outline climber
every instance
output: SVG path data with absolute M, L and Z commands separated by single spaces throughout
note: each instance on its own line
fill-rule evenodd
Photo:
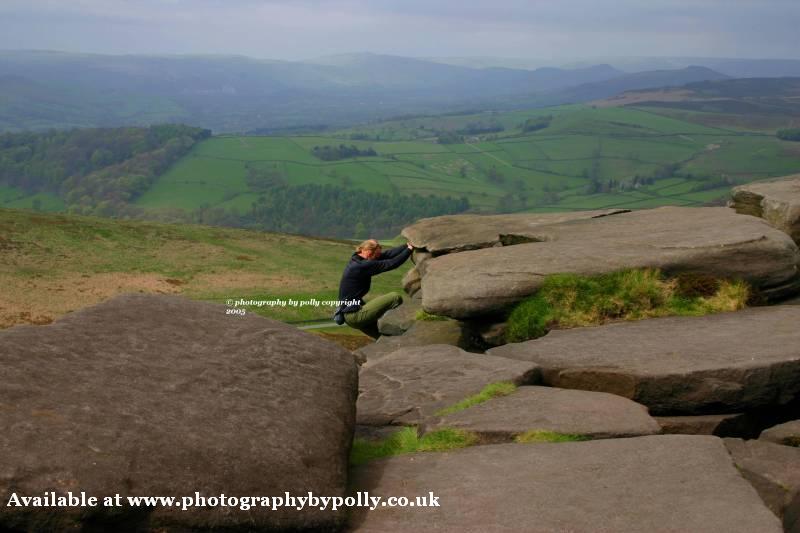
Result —
M 359 244 L 344 270 L 340 283 L 338 299 L 343 302 L 347 300 L 356 300 L 351 305 L 343 304 L 337 308 L 334 318 L 338 325 L 344 323 L 363 332 L 373 338 L 377 338 L 379 334 L 377 326 L 378 319 L 387 311 L 402 304 L 402 296 L 396 291 L 365 301 L 364 297 L 370 290 L 372 276 L 398 268 L 410 257 L 413 247 L 410 243 L 383 251 L 379 243 L 372 238 Z

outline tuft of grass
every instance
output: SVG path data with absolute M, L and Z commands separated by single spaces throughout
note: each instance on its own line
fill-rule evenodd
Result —
M 493 398 L 507 395 L 513 393 L 517 388 L 515 384 L 511 382 L 496 382 L 486 386 L 478 393 L 468 397 L 454 405 L 440 410 L 435 413 L 438 417 L 461 411 L 478 404 L 483 403 Z
M 570 434 L 566 434 L 544 430 L 530 430 L 515 437 L 514 441 L 518 443 L 556 442 L 575 442 L 591 440 L 591 437 L 584 435 Z
M 742 309 L 750 298 L 750 288 L 745 282 L 714 279 L 707 276 L 680 275 L 669 279 L 659 269 L 628 269 L 590 278 L 573 274 L 556 274 L 548 276 L 536 294 L 518 304 L 509 315 L 506 337 L 509 342 L 518 342 L 543 336 L 551 329 L 597 325 L 613 320 L 635 320 L 669 315 L 696 316 Z
M 701 303 L 709 313 L 718 312 L 727 312 L 741 310 L 746 306 L 751 294 L 751 290 L 747 283 L 740 281 L 729 282 L 724 280 L 720 285 L 716 293 L 709 297 L 703 298 Z
M 419 440 L 419 445 L 415 451 L 426 452 L 437 452 L 468 447 L 478 442 L 478 436 L 473 433 L 458 429 L 447 428 L 424 434 Z
M 379 441 L 374 441 L 363 439 L 355 439 L 351 450 L 350 465 L 357 466 L 376 459 L 415 452 L 439 452 L 468 447 L 478 442 L 478 436 L 466 431 L 448 428 L 427 433 L 420 437 L 416 428 L 412 427 L 405 427 L 387 438 Z
M 438 315 L 432 314 L 421 309 L 417 311 L 415 316 L 415 320 L 420 321 L 445 321 L 450 319 L 445 316 Z
M 800 447 L 800 436 L 794 435 L 786 437 L 782 440 L 782 444 L 787 446 L 796 447 Z

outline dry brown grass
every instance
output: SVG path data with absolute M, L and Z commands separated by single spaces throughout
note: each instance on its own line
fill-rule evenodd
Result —
M 19 324 L 47 324 L 72 311 L 99 303 L 118 294 L 137 292 L 159 294 L 175 294 L 180 292 L 180 288 L 158 274 L 106 273 L 91 275 L 72 273 L 55 278 L 38 278 L 30 279 L 11 277 L 4 277 L 4 289 L 0 294 L 0 328 L 10 327 Z
M 266 288 L 273 289 L 283 287 L 287 287 L 294 291 L 313 290 L 317 285 L 310 280 L 301 276 L 294 276 L 287 274 L 267 274 L 260 272 L 253 272 L 241 270 L 227 270 L 219 272 L 196 274 L 192 279 L 185 282 L 184 290 L 188 293 L 198 293 L 208 291 L 209 287 L 216 290 L 234 293 L 236 290 L 243 291 L 251 291 L 255 288 Z
M 746 284 L 742 283 L 730 282 L 725 281 L 721 283 L 717 292 L 710 296 L 704 298 L 706 304 L 710 312 L 726 312 L 737 311 L 743 309 L 750 297 L 750 289 Z
M 375 341 L 366 335 L 353 335 L 335 334 L 324 332 L 316 332 L 309 330 L 314 334 L 318 335 L 347 349 L 353 351 L 370 344 Z
M 46 324 L 69 312 L 94 305 L 122 293 L 180 294 L 190 298 L 221 303 L 226 299 L 261 298 L 290 295 L 297 299 L 315 298 L 322 299 L 334 298 L 342 270 L 353 250 L 349 242 L 273 233 L 193 225 L 180 225 L 37 213 L 19 210 L 0 209 L 0 329 L 19 324 Z M 287 322 L 330 317 L 327 311 L 310 307 L 288 308 L 260 310 L 266 316 Z M 375 279 L 373 287 L 376 292 L 396 290 L 404 271 L 399 269 Z
M 135 292 L 151 294 L 183 294 L 189 297 L 217 292 L 233 298 L 249 294 L 254 290 L 275 291 L 285 288 L 295 291 L 302 290 L 313 290 L 318 284 L 304 277 L 285 274 L 269 274 L 239 270 L 224 270 L 219 272 L 199 274 L 188 280 L 175 279 L 156 273 L 125 273 L 121 272 L 88 274 L 67 273 L 55 278 L 38 277 L 32 278 L 23 278 L 12 276 L 3 276 L 3 290 L 0 294 L 0 329 L 20 324 L 47 324 L 71 311 L 96 304 L 120 294 Z

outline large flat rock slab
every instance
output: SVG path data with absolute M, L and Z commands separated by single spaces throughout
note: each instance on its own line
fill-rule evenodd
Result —
M 794 420 L 768 428 L 759 435 L 759 440 L 761 440 L 794 447 L 800 447 L 800 420 Z
M 791 532 L 800 531 L 800 461 L 800 449 L 758 440 L 723 439 L 737 467 L 742 474 L 756 489 L 764 502 L 783 522 L 785 530 Z
M 535 242 L 446 254 L 427 260 L 421 280 L 422 305 L 427 312 L 461 319 L 484 315 L 505 313 L 517 302 L 535 293 L 549 274 L 569 272 L 584 275 L 597 275 L 627 268 L 661 268 L 666 274 L 692 273 L 747 281 L 769 299 L 777 299 L 796 293 L 800 288 L 798 277 L 800 253 L 790 237 L 761 219 L 737 214 L 729 208 L 697 208 L 665 207 L 582 220 L 576 220 L 538 226 L 527 235 Z
M 455 428 L 477 433 L 485 442 L 509 440 L 530 431 L 545 431 L 594 439 L 628 437 L 658 434 L 661 428 L 654 418 L 650 417 L 645 407 L 630 400 L 612 394 L 537 386 L 523 386 L 507 396 L 498 397 L 458 412 L 444 416 L 426 429 Z
M 354 471 L 354 491 L 368 491 L 372 494 L 403 495 L 411 499 L 431 493 L 439 499 L 440 507 L 381 507 L 356 513 L 351 517 L 350 530 L 361 532 L 452 531 L 475 532 L 521 531 L 542 533 L 569 532 L 676 532 L 777 533 L 783 531 L 779 520 L 764 505 L 755 491 L 736 470 L 720 439 L 715 437 L 672 435 L 553 444 L 503 444 L 480 446 L 445 453 L 420 453 L 376 461 Z
M 737 412 L 758 406 L 789 403 L 800 391 L 800 308 L 793 306 L 773 306 L 699 317 L 669 317 L 566 330 L 555 330 L 539 339 L 506 345 L 488 350 L 489 354 L 533 362 L 541 366 L 543 383 L 556 387 L 610 392 L 633 400 L 649 407 L 652 414 L 716 414 Z
M 536 364 L 499 357 L 470 353 L 453 346 L 443 345 L 428 345 L 397 350 L 361 369 L 357 410 L 357 423 L 365 425 L 412 425 L 421 423 L 442 408 L 448 407 L 470 396 L 479 393 L 487 384 L 509 380 L 517 385 L 533 383 L 538 379 L 538 368 Z
M 38 497 L 51 490 L 59 494 L 86 492 L 90 496 L 156 496 L 193 496 L 197 490 L 205 497 L 297 494 L 344 495 L 347 478 L 348 456 L 354 429 L 358 370 L 350 351 L 282 323 L 250 314 L 244 316 L 226 315 L 226 307 L 173 296 L 125 295 L 72 313 L 48 326 L 18 326 L 0 332 L 0 499 L 0 530 L 39 531 L 117 530 L 120 523 L 132 530 L 325 530 L 336 528 L 344 513 L 314 509 L 253 507 L 247 512 L 222 506 L 196 507 L 186 510 L 160 506 L 149 510 L 107 507 L 88 509 L 7 507 L 10 494 Z
M 735 187 L 732 192 L 733 198 L 733 207 L 738 213 L 751 215 L 763 218 L 773 226 L 791 236 L 796 243 L 800 243 L 800 173 L 778 179 L 761 181 Z
M 422 219 L 403 229 L 401 234 L 412 244 L 419 249 L 423 249 L 435 256 L 444 254 L 504 245 L 538 238 L 537 227 L 568 221 L 594 218 L 628 212 L 622 209 L 606 209 L 602 210 L 579 211 L 558 213 L 528 213 L 489 215 L 464 214 L 460 215 L 448 215 Z

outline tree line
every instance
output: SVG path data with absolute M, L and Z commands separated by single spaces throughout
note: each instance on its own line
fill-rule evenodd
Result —
M 789 129 L 783 129 L 777 131 L 777 137 L 780 139 L 790 141 L 800 141 L 800 128 L 793 128 Z
M 332 146 L 328 145 L 322 146 L 314 146 L 311 152 L 315 157 L 324 161 L 334 161 L 351 158 L 358 157 L 377 156 L 375 149 L 369 148 L 362 150 L 354 145 L 347 146 L 341 143 L 339 146 Z
M 178 125 L 159 125 L 146 128 L 111 128 L 79 129 L 38 133 L 9 133 L 0 135 L 0 183 L 18 187 L 29 193 L 50 192 L 62 198 L 69 212 L 107 216 L 136 213 L 137 209 L 129 203 L 149 188 L 168 167 L 187 153 L 194 143 L 212 135 L 209 130 Z
M 395 236 L 405 226 L 421 218 L 464 212 L 470 208 L 469 200 L 464 197 L 460 198 L 412 195 L 408 196 L 380 194 L 357 190 L 350 190 L 330 185 L 307 184 L 299 186 L 282 185 L 270 188 L 260 195 L 244 218 L 247 226 L 265 230 L 345 238 L 365 238 L 369 236 Z
M 521 126 L 522 131 L 527 133 L 532 132 L 538 131 L 545 128 L 549 127 L 552 120 L 552 115 L 545 116 L 537 117 L 527 119 Z
M 470 203 L 466 197 L 459 198 L 412 195 L 408 196 L 392 195 L 345 189 L 331 185 L 306 184 L 300 186 L 276 185 L 261 191 L 256 201 L 244 212 L 235 208 L 229 209 L 207 205 L 191 211 L 175 208 L 162 208 L 151 212 L 149 216 L 158 220 L 175 223 L 193 223 L 338 238 L 392 237 L 398 234 L 402 228 L 421 218 L 460 213 L 470 209 Z
M 405 226 L 420 218 L 464 212 L 471 207 L 466 198 L 388 195 L 348 189 L 331 185 L 314 185 L 290 186 L 284 173 L 277 168 L 260 168 L 248 165 L 245 179 L 249 189 L 259 197 L 248 210 L 224 209 L 208 205 L 189 211 L 177 208 L 145 209 L 134 204 L 134 200 L 153 185 L 160 175 L 188 152 L 195 143 L 210 136 L 211 131 L 178 125 L 163 125 L 143 128 L 88 129 L 0 135 L 0 183 L 21 188 L 29 193 L 50 192 L 62 197 L 69 213 L 125 218 L 153 219 L 177 223 L 198 223 L 342 238 L 395 235 Z M 362 155 L 375 154 L 370 150 L 357 150 Z M 350 154 L 350 146 L 341 155 Z

